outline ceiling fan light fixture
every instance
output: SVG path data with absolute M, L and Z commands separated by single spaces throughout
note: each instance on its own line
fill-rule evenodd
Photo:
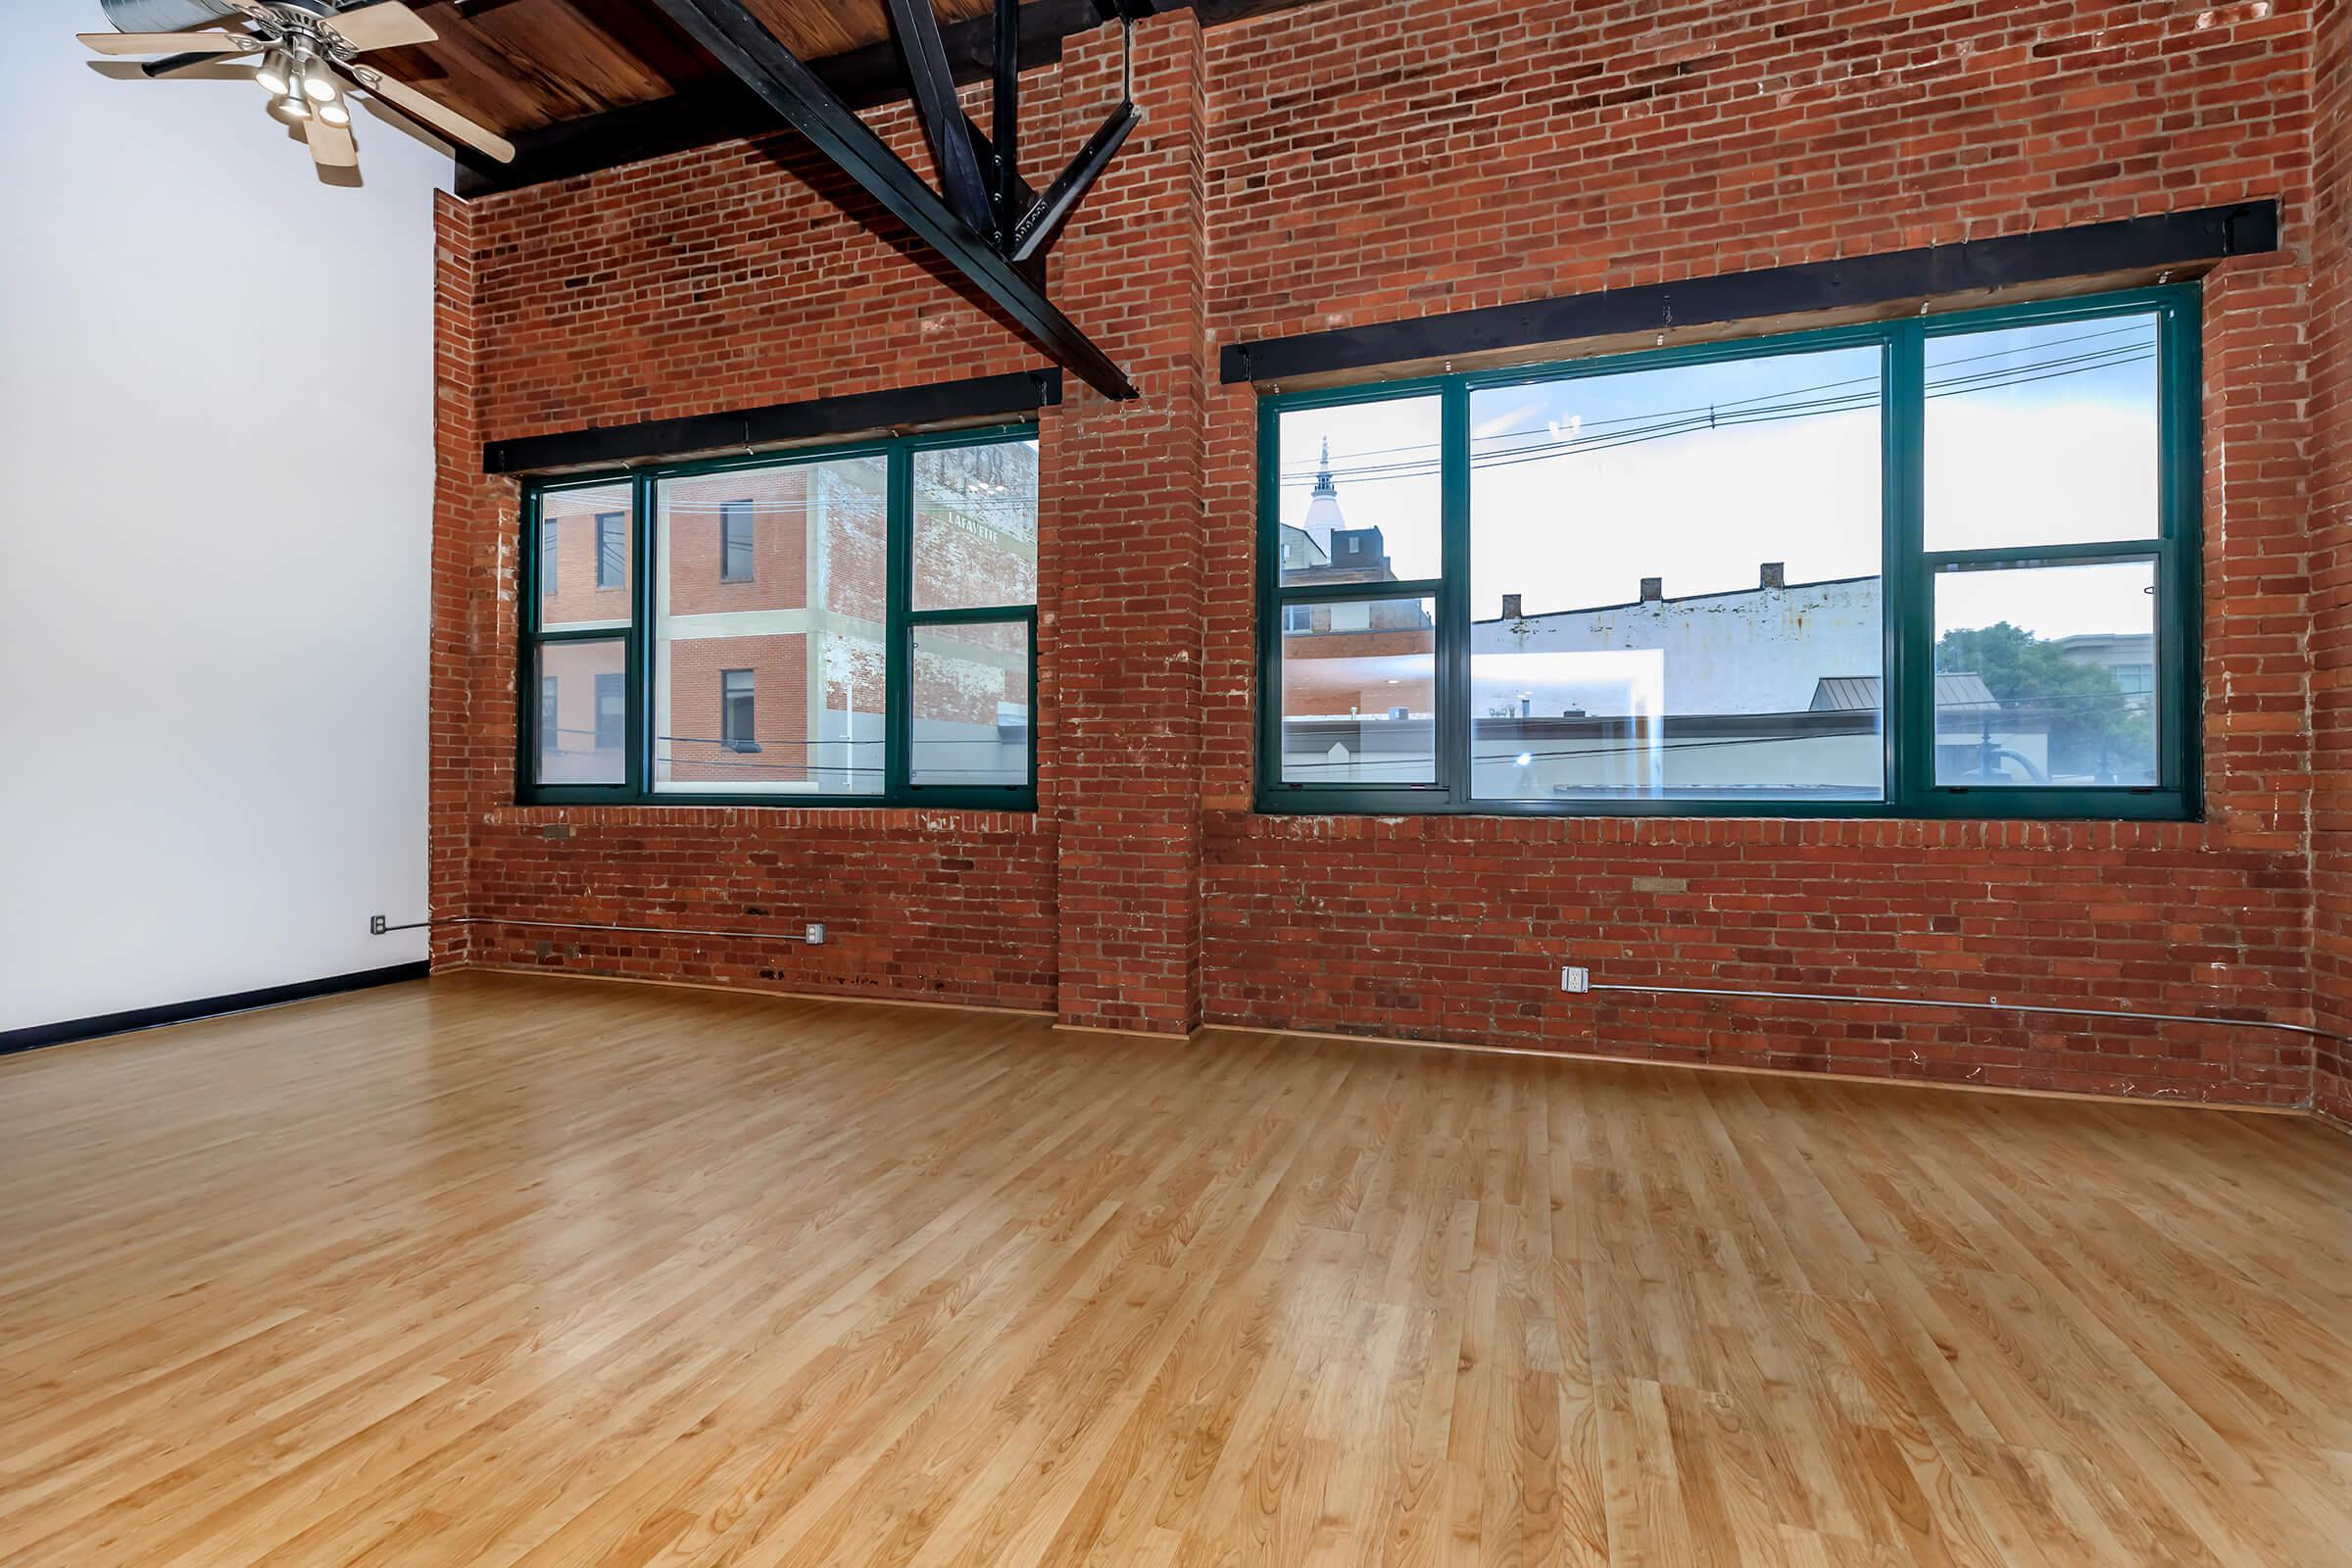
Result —
M 327 124 L 335 126 L 348 126 L 351 122 L 351 113 L 346 105 L 339 101 L 325 101 L 318 104 L 317 113 L 319 120 Z
M 320 59 L 313 58 L 305 67 L 300 77 L 306 98 L 315 104 L 325 104 L 338 97 L 339 85 L 333 74 Z
M 282 51 L 272 49 L 268 52 L 256 74 L 257 80 L 274 96 L 284 96 L 291 90 L 295 77 Z
M 311 119 L 313 115 L 310 105 L 297 95 L 288 93 L 275 96 L 269 105 L 270 114 L 287 124 L 298 124 Z

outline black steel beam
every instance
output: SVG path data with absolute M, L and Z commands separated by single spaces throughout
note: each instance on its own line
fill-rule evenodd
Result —
M 911 93 L 940 179 L 940 192 L 953 212 L 976 234 L 1000 233 L 975 149 L 976 128 L 961 109 L 948 65 L 938 21 L 929 0 L 886 0 L 894 34 L 900 48 Z
M 482 450 L 483 472 L 501 474 L 610 466 L 709 453 L 749 449 L 884 430 L 1024 416 L 1061 402 L 1062 378 L 1058 369 L 1039 369 L 628 424 L 594 427 L 488 443 Z
M 1132 102 L 1121 103 L 1075 155 L 1071 163 L 1021 215 L 1012 233 L 1012 259 L 1025 263 L 1041 257 L 1057 237 L 1068 217 L 1091 188 L 1141 118 Z
M 1608 336 L 1820 311 L 1875 306 L 2036 282 L 2212 263 L 2230 256 L 2274 251 L 2278 245 L 2278 205 L 2274 199 L 1936 246 L 1463 311 L 1378 324 L 1228 344 L 1219 355 L 1222 382 L 1274 381 Z
M 1015 188 L 1021 183 L 1018 169 L 1018 95 L 1020 61 L 1020 0 L 994 0 L 992 69 L 993 164 L 991 184 L 999 232 L 1009 237 L 1017 219 L 1035 196 L 1016 197 Z
M 867 125 L 736 0 L 656 0 L 661 7 L 866 191 L 965 276 L 1057 362 L 1110 399 L 1129 399 L 1138 394 L 1123 372 L 1020 270 L 968 227 Z
M 518 157 L 503 165 L 461 149 L 458 156 L 457 193 L 469 198 L 583 174 L 720 142 L 774 133 L 776 118 L 757 96 L 730 76 L 653 101 L 514 133 Z M 906 86 L 896 45 L 887 41 L 811 62 L 811 69 L 845 103 L 861 110 L 901 101 Z M 1031 0 L 1018 6 L 1018 63 L 1024 72 L 1059 62 L 1065 38 L 1102 25 L 1095 0 Z M 959 85 L 992 79 L 999 21 L 988 15 L 943 27 L 942 38 L 952 74 Z M 1317 0 L 1188 0 L 1205 27 L 1313 3 Z M 1187 0 L 1162 0 L 1160 10 L 1186 9 Z

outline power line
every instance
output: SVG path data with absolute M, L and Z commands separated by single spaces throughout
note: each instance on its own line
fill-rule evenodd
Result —
M 1632 420 L 1585 421 L 1577 434 L 1470 455 L 1472 468 L 1493 467 L 1603 450 L 1713 428 L 1874 408 L 1882 401 L 1872 376 L 1873 390 L 1807 399 L 1798 395 L 1859 383 L 1837 381 L 1746 399 L 1642 416 L 1648 421 L 1631 429 L 1598 429 Z M 2156 357 L 2153 345 L 2130 344 L 1929 381 L 1925 396 L 1939 398 L 2021 385 L 2145 362 Z M 1437 476 L 1445 466 L 1442 455 L 1394 463 L 1330 467 L 1331 476 L 1358 484 Z M 1278 481 L 1290 489 L 1315 482 L 1324 469 L 1319 466 L 1283 472 Z M 1426 444 L 1390 451 L 1428 451 Z M 1957 358 L 1945 366 L 1968 362 Z
M 2154 341 L 2154 323 L 2135 319 L 2125 325 L 2054 339 L 2034 346 L 2038 350 L 2131 334 L 2144 338 L 2152 349 Z M 1711 407 L 1724 408 L 1852 385 L 1876 384 L 1881 378 L 1875 371 L 1872 375 L 1837 380 L 1722 402 Z M 1611 419 L 1582 421 L 1584 427 L 1634 422 L 1704 412 L 1707 405 L 1690 408 L 1658 411 L 1642 415 L 1621 416 Z M 1989 360 L 2010 358 L 2018 350 L 2001 349 L 1927 362 L 1930 370 Z M 1549 435 L 1557 421 L 1547 421 L 1543 425 L 1507 429 L 1470 437 L 1473 443 L 1504 440 L 1523 435 Z M 1361 450 L 1337 455 L 1344 459 L 1426 450 L 1428 442 Z M 1969 342 L 1971 335 L 1933 341 Z M 1571 379 L 1607 379 L 1612 377 L 1607 373 Z M 1825 350 L 1812 353 L 1852 352 L 1848 350 Z M 1781 356 L 1758 356 L 1759 360 L 1771 360 Z M 1634 371 L 1615 374 L 1658 373 Z M 1312 473 L 1312 468 L 1292 471 Z M 1811 358 L 1811 353 L 1792 357 Z

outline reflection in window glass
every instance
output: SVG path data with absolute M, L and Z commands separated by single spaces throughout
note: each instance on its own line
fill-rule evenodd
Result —
M 1678 796 L 1749 800 L 1876 799 L 1884 795 L 1880 348 L 1867 345 L 1483 388 L 1471 394 L 1472 786 L 1480 799 L 1559 802 Z
M 1440 402 L 1435 396 L 1285 411 L 1280 417 L 1280 573 L 1284 586 L 1426 579 L 1441 574 Z
M 1287 617 L 1281 643 L 1280 776 L 1285 782 L 1323 784 L 1412 784 L 1435 779 L 1435 601 L 1430 599 L 1405 599 L 1319 603 L 1303 607 L 1303 624 L 1295 630 Z
M 597 520 L 598 553 L 597 564 L 597 587 L 601 589 L 625 587 L 627 579 L 627 516 L 621 513 L 599 514 Z
M 721 743 L 726 749 L 740 753 L 755 753 L 760 750 L 757 736 L 756 688 L 756 669 L 729 669 L 721 672 Z
M 542 494 L 539 557 L 540 627 L 548 631 L 626 626 L 631 618 L 629 542 L 631 489 L 625 482 L 588 488 L 547 491 Z
M 754 552 L 754 519 L 755 504 L 749 500 L 737 500 L 719 503 L 719 579 L 724 582 L 750 582 L 755 576 Z
M 625 782 L 624 712 L 625 643 L 619 638 L 543 643 L 537 650 L 539 739 L 535 780 L 547 784 L 619 784 Z
M 1936 775 L 1937 784 L 1976 786 L 2152 786 L 2158 784 L 2158 719 L 2152 677 L 2156 662 L 2154 563 L 2141 560 L 2084 564 L 1945 570 L 1935 574 Z
M 2158 318 L 2152 314 L 1932 335 L 1926 341 L 1925 549 L 1938 551 L 2150 539 L 2159 535 Z
M 867 794 L 884 789 L 885 699 L 886 462 L 879 455 L 745 469 L 663 481 L 658 489 L 654 788 L 668 793 Z M 758 732 L 748 737 L 730 728 L 730 690 L 744 695 L 739 712 L 748 718 L 756 689 Z
M 1037 443 L 1034 439 L 916 450 L 910 459 L 913 489 L 911 609 L 918 611 L 1031 605 L 1036 599 L 1038 537 Z
M 1018 786 L 1028 779 L 1029 726 L 1029 648 L 1026 622 L 917 625 L 913 628 L 911 781 L 915 785 Z

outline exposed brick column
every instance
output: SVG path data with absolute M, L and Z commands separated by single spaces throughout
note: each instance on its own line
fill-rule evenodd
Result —
M 2352 3 L 2325 0 L 2317 7 L 2314 74 L 2314 197 L 2309 243 L 2313 285 L 2311 346 L 2310 600 L 2311 710 L 2315 781 L 2312 824 L 2313 946 L 2316 1015 L 2323 1027 L 2352 1031 Z M 2316 1060 L 2315 1102 L 2324 1113 L 2352 1122 L 2352 1050 L 2339 1040 L 2321 1042 Z
M 1070 378 L 1065 405 L 1046 422 L 1045 507 L 1056 567 L 1045 606 L 1054 680 L 1052 808 L 1059 817 L 1059 1016 L 1070 1024 L 1181 1034 L 1199 1022 L 1200 669 L 1205 443 L 1204 56 L 1199 21 L 1188 11 L 1152 20 L 1134 30 L 1134 89 L 1144 120 L 1057 250 L 1051 292 L 1126 370 L 1142 397 L 1113 404 Z M 1109 26 L 1072 45 L 1063 63 L 1061 147 L 1074 147 L 1118 99 L 1120 30 Z
M 444 191 L 435 195 L 435 468 L 429 690 L 428 899 L 435 914 L 461 913 L 467 906 L 472 846 L 473 726 L 476 644 L 472 623 L 490 612 L 495 600 L 478 560 L 477 530 L 470 526 L 482 484 L 478 417 L 475 242 L 472 208 Z M 436 966 L 463 961 L 467 952 L 465 927 L 448 926 L 431 931 L 430 956 Z

